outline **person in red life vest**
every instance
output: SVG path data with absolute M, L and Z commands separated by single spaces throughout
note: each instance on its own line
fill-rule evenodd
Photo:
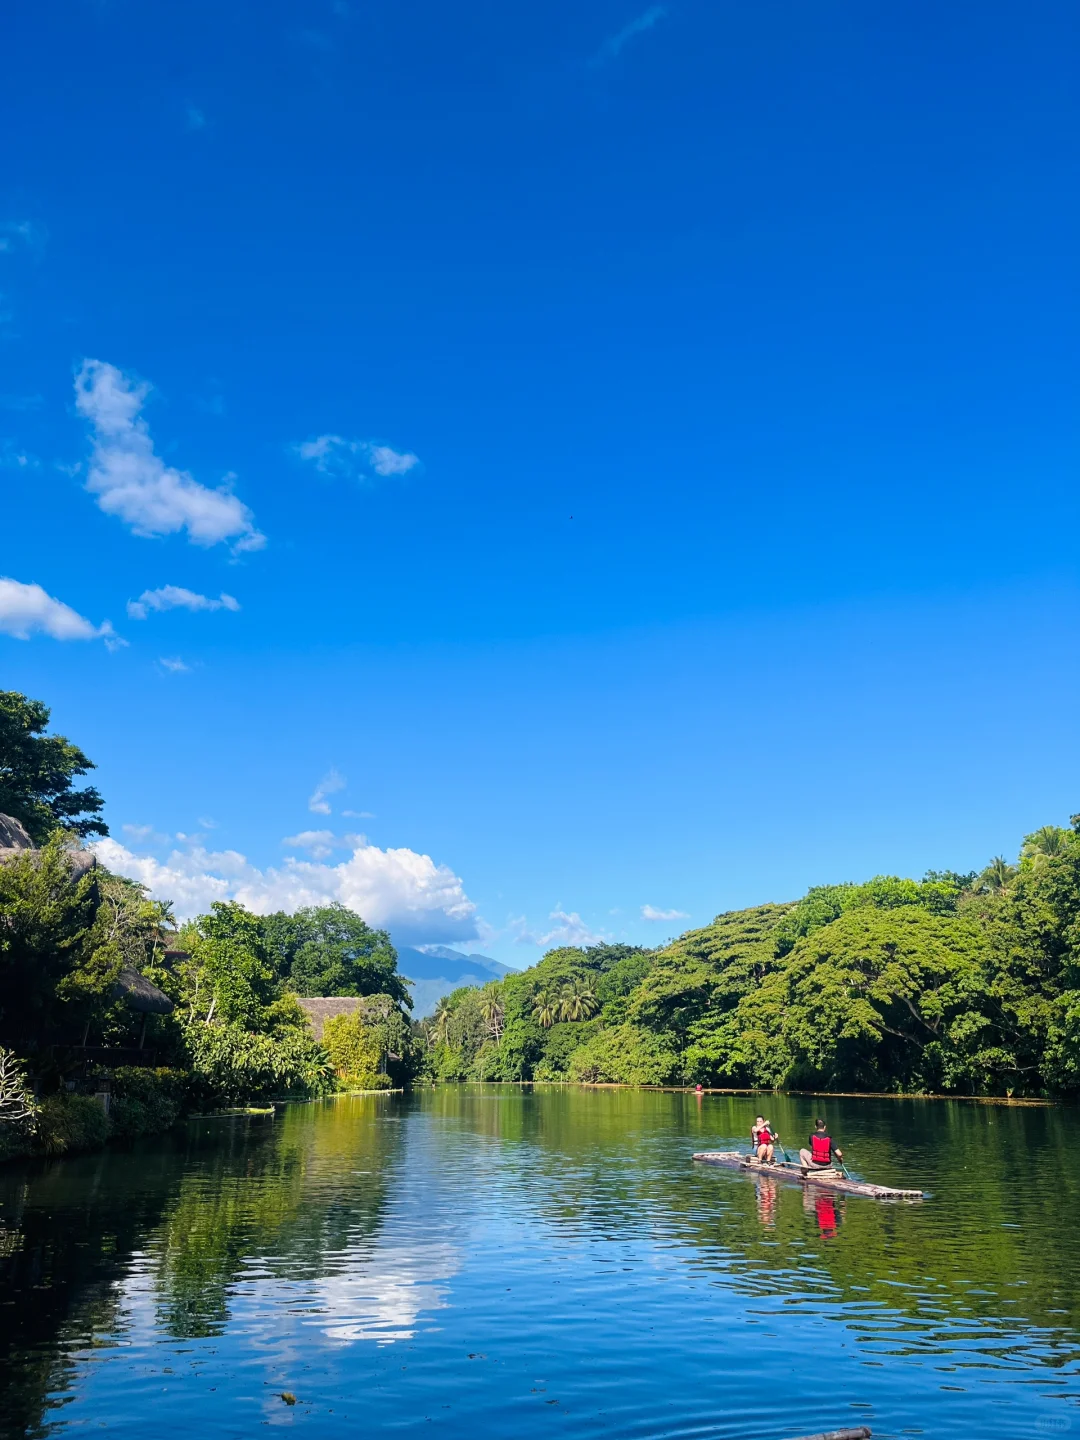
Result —
M 754 1128 L 752 1135 L 756 1132 L 756 1159 L 762 1163 L 772 1163 L 775 1157 L 774 1142 L 779 1138 L 777 1134 L 771 1130 L 771 1121 L 759 1117 L 759 1122 Z
M 815 1131 L 809 1136 L 810 1148 L 800 1149 L 800 1163 L 804 1169 L 819 1169 L 832 1168 L 834 1161 L 842 1162 L 842 1151 L 834 1145 L 828 1133 L 825 1121 L 819 1118 L 815 1123 Z

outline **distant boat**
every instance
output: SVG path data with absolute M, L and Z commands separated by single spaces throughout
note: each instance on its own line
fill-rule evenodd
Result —
M 913 1189 L 901 1189 L 852 1180 L 835 1169 L 805 1169 L 797 1162 L 762 1163 L 740 1152 L 699 1152 L 692 1155 L 695 1161 L 743 1171 L 755 1175 L 766 1175 L 802 1184 L 812 1184 L 844 1193 L 861 1195 L 881 1200 L 922 1200 L 925 1192 Z

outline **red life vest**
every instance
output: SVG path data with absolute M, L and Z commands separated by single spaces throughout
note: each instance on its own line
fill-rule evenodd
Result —
M 820 1165 L 831 1165 L 832 1142 L 828 1134 L 814 1133 L 810 1137 L 812 1163 Z
M 768 1145 L 773 1143 L 773 1136 L 766 1125 L 758 1131 L 758 1144 Z

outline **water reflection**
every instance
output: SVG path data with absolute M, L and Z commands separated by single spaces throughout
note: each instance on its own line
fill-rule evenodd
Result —
M 448 1280 L 457 1270 L 457 1254 L 451 1245 L 437 1244 L 377 1248 L 370 1253 L 346 1257 L 341 1269 L 317 1282 L 314 1292 L 316 1319 L 311 1321 L 330 1339 L 345 1341 L 373 1340 L 382 1344 L 414 1338 L 419 1315 L 443 1308 L 448 1288 L 439 1282 Z
M 502 1087 L 445 1088 L 408 1097 L 353 1097 L 258 1118 L 208 1122 L 134 1150 L 0 1173 L 0 1416 L 8 1434 L 42 1435 L 84 1424 L 155 1429 L 239 1434 L 252 1422 L 289 1420 L 279 1394 L 295 1390 L 326 1436 L 366 1426 L 500 1429 L 509 1415 L 526 1440 L 547 1427 L 556 1400 L 565 1430 L 744 1437 L 805 1433 L 871 1417 L 876 1433 L 1037 1434 L 1062 1420 L 1080 1431 L 1080 1254 L 1076 1112 L 894 1101 L 828 1101 L 828 1118 L 854 1168 L 877 1180 L 924 1185 L 933 1195 L 923 1207 L 890 1206 L 757 1176 L 693 1167 L 691 1151 L 741 1143 L 751 1102 L 737 1097 Z M 785 1137 L 806 1132 L 821 1101 L 769 1098 L 773 1117 Z M 1057 1156 L 1052 1182 L 1032 1179 L 1032 1156 Z

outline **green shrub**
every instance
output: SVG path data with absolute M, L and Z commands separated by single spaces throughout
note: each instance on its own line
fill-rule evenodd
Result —
M 625 1024 L 599 1033 L 570 1057 L 568 1069 L 571 1080 L 589 1083 L 662 1084 L 670 1080 L 677 1070 L 679 1058 L 662 1037 L 639 1026 Z
M 184 1042 L 191 1069 L 190 1080 L 192 1101 L 196 1106 L 208 1108 L 270 1097 L 320 1095 L 333 1089 L 333 1068 L 325 1050 L 304 1030 L 293 1030 L 274 1036 L 248 1031 L 235 1024 L 209 1025 L 199 1021 L 183 1026 Z
M 599 1029 L 599 1021 L 594 1019 L 586 1022 L 562 1022 L 552 1025 L 545 1033 L 542 1058 L 536 1063 L 533 1073 L 535 1079 L 546 1081 L 561 1081 L 567 1079 L 568 1067 L 572 1055 L 590 1041 Z
M 188 1100 L 188 1077 L 181 1071 L 162 1068 L 121 1067 L 112 1076 L 112 1101 L 109 1116 L 113 1133 L 119 1137 L 132 1138 L 139 1135 L 159 1133 L 168 1129 L 180 1118 Z
M 101 1104 L 92 1097 L 65 1093 L 49 1096 L 41 1102 L 36 1131 L 32 1143 L 33 1152 L 48 1155 L 58 1155 L 99 1148 L 104 1144 L 110 1132 L 109 1121 Z
M 356 1011 L 330 1017 L 323 1026 L 323 1045 L 329 1056 L 340 1082 L 349 1088 L 371 1089 L 390 1088 L 390 1078 L 379 1070 L 383 1052 L 383 1038 L 375 1027 L 365 1024 L 361 1015 Z

